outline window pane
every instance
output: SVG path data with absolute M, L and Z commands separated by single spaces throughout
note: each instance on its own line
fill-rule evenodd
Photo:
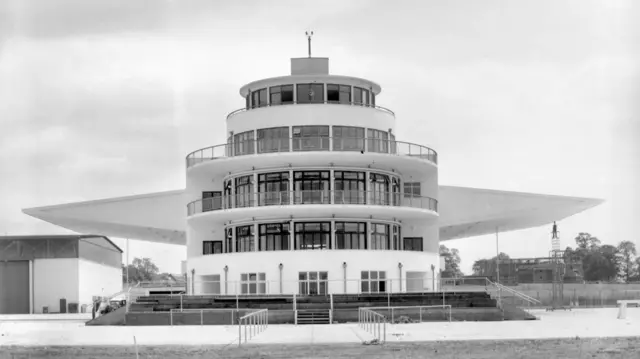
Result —
M 378 277 L 378 272 L 374 271 L 370 272 L 370 278 L 373 279 L 377 279 Z
M 246 281 L 247 279 L 247 274 L 241 274 L 241 279 L 242 281 Z
M 259 280 L 264 281 L 266 278 L 266 274 L 264 273 L 259 273 Z
M 367 281 L 362 281 L 361 284 L 361 292 L 366 293 L 370 292 L 369 291 L 369 282 Z
M 369 272 L 367 271 L 362 271 L 361 274 L 361 279 L 368 279 L 369 277 Z

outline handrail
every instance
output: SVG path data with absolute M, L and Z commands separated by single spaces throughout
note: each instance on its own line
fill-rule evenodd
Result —
M 443 305 L 436 305 L 414 306 L 392 306 L 370 307 L 366 307 L 366 309 L 375 311 L 376 310 L 383 310 L 390 311 L 391 319 L 391 323 L 394 323 L 395 315 L 395 310 L 419 309 L 419 319 L 422 323 L 422 309 L 427 308 L 441 308 L 445 309 L 448 308 L 448 314 L 449 322 L 453 321 L 452 320 L 452 305 L 441 304 Z
M 203 162 L 223 158 L 262 154 L 318 151 L 378 153 L 400 156 L 407 156 L 420 158 L 437 164 L 437 152 L 429 147 L 393 139 L 383 139 L 364 137 L 334 137 L 328 136 L 297 137 L 250 139 L 211 146 L 199 149 L 190 153 L 186 157 L 186 164 L 187 168 Z
M 430 210 L 438 213 L 438 201 L 431 197 L 393 192 L 384 192 L 357 190 L 304 190 L 297 191 L 259 192 L 211 197 L 196 200 L 187 204 L 187 215 L 191 216 L 195 214 L 214 211 L 241 208 L 271 206 L 319 204 L 330 205 L 369 205 L 399 207 L 406 207 Z
M 390 114 L 395 117 L 395 113 L 391 110 L 387 108 L 381 106 L 370 104 L 363 103 L 359 102 L 354 102 L 344 103 L 337 101 L 306 102 L 298 102 L 290 101 L 290 102 L 275 104 L 265 104 L 257 106 L 245 107 L 237 109 L 229 113 L 226 118 L 228 120 L 236 114 L 260 108 L 271 107 L 275 107 L 293 105 L 313 105 L 324 104 L 337 105 L 350 106 L 367 107 L 376 109 Z
M 519 292 L 500 283 L 495 282 L 486 277 L 465 277 L 463 278 L 442 278 L 441 280 L 443 285 L 448 284 L 445 282 L 455 282 L 462 282 L 464 286 L 465 281 L 469 282 L 472 281 L 480 281 L 481 285 L 492 286 L 499 290 L 505 291 L 515 296 L 532 304 L 542 304 L 542 302 L 538 300 L 523 293 Z
M 524 300 L 532 304 L 542 304 L 542 302 L 537 299 L 536 299 L 525 294 L 503 285 L 499 283 L 493 282 L 487 279 L 487 281 L 488 281 L 494 285 L 498 289 L 506 291 L 514 295 L 519 298 Z
M 358 310 L 358 318 L 359 327 L 373 335 L 376 340 L 380 343 L 386 342 L 387 322 L 386 317 L 368 308 L 360 307 Z
M 262 309 L 239 318 L 238 321 L 238 328 L 239 332 L 238 341 L 238 346 L 242 346 L 243 330 L 244 325 L 244 343 L 245 343 L 256 335 L 262 332 L 267 329 L 268 325 L 268 309 Z M 246 330 L 248 326 L 249 330 Z

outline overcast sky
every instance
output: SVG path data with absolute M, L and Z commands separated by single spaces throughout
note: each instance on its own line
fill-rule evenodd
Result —
M 638 239 L 640 164 L 640 2 L 608 0 L 464 1 L 339 1 L 98 0 L 0 0 L 0 234 L 65 233 L 69 232 L 21 213 L 24 208 L 185 188 L 184 156 L 195 149 L 225 142 L 225 114 L 245 105 L 237 90 L 245 83 L 262 78 L 289 74 L 289 58 L 307 56 L 305 30 L 314 29 L 313 54 L 330 58 L 331 73 L 369 78 L 384 87 L 376 102 L 397 114 L 396 135 L 399 140 L 429 145 L 439 152 L 440 184 L 598 198 L 608 201 L 599 207 L 559 223 L 563 246 L 572 245 L 576 233 L 586 231 L 608 243 Z M 549 229 L 545 227 L 501 234 L 500 249 L 514 257 L 542 256 L 550 250 Z M 131 241 L 130 256 L 151 256 L 164 271 L 178 272 L 187 252 L 182 247 Z M 469 271 L 474 259 L 495 255 L 495 237 L 485 236 L 445 242 L 461 251 L 464 271 Z

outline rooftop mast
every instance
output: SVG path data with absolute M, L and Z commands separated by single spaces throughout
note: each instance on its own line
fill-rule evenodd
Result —
M 313 31 L 306 31 L 305 34 L 307 36 L 308 40 L 308 57 L 311 58 L 311 38 L 313 35 L 314 34 Z

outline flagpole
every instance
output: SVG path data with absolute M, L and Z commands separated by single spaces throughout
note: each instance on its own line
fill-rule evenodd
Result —
M 126 238 L 126 278 L 127 288 L 129 285 L 129 240 L 130 239 Z

